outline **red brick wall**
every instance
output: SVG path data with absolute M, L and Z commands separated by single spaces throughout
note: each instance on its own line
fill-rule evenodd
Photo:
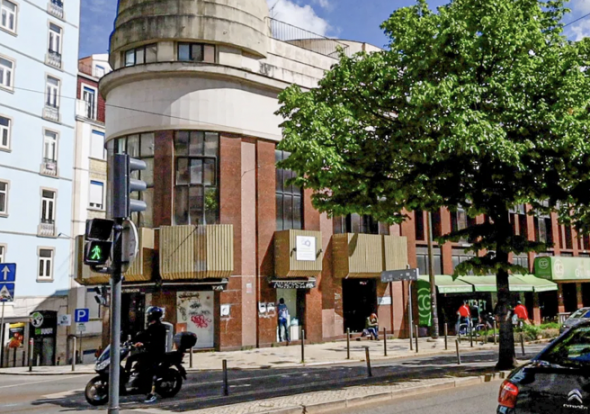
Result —
M 323 325 L 322 320 L 323 316 L 322 307 L 322 293 L 320 289 L 316 287 L 307 291 L 306 298 L 305 323 L 306 335 L 306 339 L 311 342 L 321 342 L 323 338 Z M 304 222 L 304 229 L 312 231 L 320 231 L 320 215 L 318 211 L 313 208 L 311 200 L 312 190 L 304 190 L 303 214 Z M 317 276 L 317 286 L 319 287 L 322 283 L 322 274 Z

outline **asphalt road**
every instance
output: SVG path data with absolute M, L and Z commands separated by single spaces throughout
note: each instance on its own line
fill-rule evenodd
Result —
M 496 412 L 499 387 L 501 383 L 497 381 L 474 386 L 452 389 L 415 397 L 409 397 L 392 401 L 386 405 L 370 406 L 342 411 L 339 414 L 459 414 L 465 414 L 482 413 L 492 414 Z
M 437 378 L 446 375 L 465 376 L 478 375 L 492 368 L 497 358 L 496 352 L 490 351 L 463 354 L 461 367 L 457 366 L 455 357 L 449 355 L 380 362 L 373 365 L 373 378 L 367 380 L 365 363 L 355 363 L 341 366 L 289 369 L 247 370 L 229 370 L 230 397 L 222 397 L 222 375 L 220 371 L 191 373 L 179 394 L 171 399 L 164 399 L 151 406 L 172 412 L 178 412 L 287 395 L 323 390 L 338 389 L 344 385 L 348 386 L 353 385 L 403 382 L 409 379 Z M 83 395 L 84 386 L 92 376 L 88 375 L 40 376 L 18 376 L 0 375 L 0 413 L 39 413 L 48 414 L 62 412 L 88 412 L 97 410 L 87 404 Z M 145 408 L 142 395 L 121 396 L 121 409 Z M 544 347 L 540 346 L 528 346 L 526 358 L 530 358 Z

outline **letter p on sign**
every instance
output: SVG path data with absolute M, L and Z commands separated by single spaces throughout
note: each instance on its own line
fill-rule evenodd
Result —
M 87 308 L 80 308 L 75 310 L 75 322 L 78 323 L 84 323 L 89 322 L 89 309 Z

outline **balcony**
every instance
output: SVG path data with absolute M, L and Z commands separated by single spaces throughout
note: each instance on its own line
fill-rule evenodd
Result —
M 88 102 L 83 100 L 77 99 L 76 102 L 76 116 L 92 120 L 96 120 L 97 118 L 96 110 L 94 105 Z
M 53 177 L 57 177 L 58 174 L 57 161 L 55 160 L 45 158 L 41 164 L 40 168 L 40 172 L 41 174 Z
M 59 109 L 58 107 L 50 106 L 46 105 L 43 110 L 43 118 L 58 123 L 60 122 L 60 118 Z
M 124 273 L 125 281 L 128 282 L 148 282 L 152 280 L 154 257 L 155 253 L 154 246 L 154 230 L 147 228 L 138 228 L 138 234 L 139 238 L 138 243 L 138 253 L 134 261 L 127 271 Z
M 62 55 L 55 51 L 49 50 L 46 54 L 46 56 L 45 63 L 56 68 L 61 69 L 62 65 Z
M 323 253 L 321 232 L 317 231 L 289 230 L 276 232 L 274 241 L 275 257 L 275 275 L 279 278 L 306 277 L 311 277 L 318 276 L 322 269 Z
M 47 9 L 50 14 L 60 19 L 64 19 L 64 14 L 63 3 L 62 1 L 54 0 L 50 0 L 48 3 L 48 9 Z
M 83 234 L 75 237 L 75 262 L 74 277 L 75 281 L 82 285 L 93 285 L 108 284 L 110 281 L 110 274 L 101 274 L 92 272 L 88 266 L 84 265 L 84 259 L 83 261 L 85 240 Z
M 160 262 L 160 272 L 162 280 L 189 280 L 216 279 L 229 277 L 233 271 L 233 225 L 215 225 L 193 226 L 183 226 L 161 227 L 159 240 Z
M 42 221 L 38 226 L 37 235 L 41 237 L 56 237 L 57 231 L 56 233 L 56 228 L 55 221 L 53 220 L 42 219 Z
M 335 278 L 379 278 L 383 270 L 391 270 L 405 269 L 407 264 L 407 239 L 404 237 L 350 233 L 334 235 L 332 239 L 333 243 L 333 261 Z

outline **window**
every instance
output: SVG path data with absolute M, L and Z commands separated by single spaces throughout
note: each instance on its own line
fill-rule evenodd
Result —
M 553 248 L 554 239 L 553 238 L 552 226 L 550 217 L 535 217 L 534 221 L 535 223 L 535 231 L 536 241 L 546 243 L 548 248 Z
M 373 234 L 389 235 L 389 226 L 384 223 L 380 223 L 371 216 L 367 215 L 350 214 L 344 217 L 337 217 L 333 219 L 334 227 L 334 234 L 350 233 Z
M 5 149 L 9 149 L 10 147 L 11 120 L 5 117 L 0 116 L 0 148 Z
M 0 245 L 0 263 L 5 263 L 5 251 L 6 249 L 4 245 Z
M 148 63 L 157 62 L 157 44 L 150 44 L 137 48 L 129 50 L 125 52 L 125 65 L 126 67 Z
M 4 58 L 0 57 L 0 87 L 11 89 L 13 88 L 13 72 L 14 62 Z
M 180 131 L 176 133 L 175 142 L 176 168 L 174 208 L 174 219 L 176 225 L 191 224 L 217 224 L 219 213 L 218 188 L 218 159 L 219 137 L 217 133 L 194 131 Z
M 570 250 L 573 249 L 573 235 L 571 226 L 567 225 L 563 227 L 565 227 L 565 248 Z M 564 247 L 563 245 L 562 243 L 562 247 Z
M 53 279 L 53 255 L 54 251 L 51 249 L 39 249 L 39 252 L 38 279 Z
M 0 10 L 1 12 L 0 27 L 12 32 L 16 32 L 16 21 L 17 5 L 7 0 L 0 0 Z
M 428 275 L 429 271 L 428 252 L 426 248 L 422 247 L 418 247 L 416 250 L 417 263 L 420 275 Z M 438 275 L 442 274 L 442 263 L 441 248 L 433 248 L 434 275 Z
M 586 326 L 571 329 L 559 340 L 555 341 L 553 345 L 549 347 L 549 349 L 543 353 L 541 363 L 544 361 L 568 368 L 577 368 L 586 370 L 590 365 L 590 327 Z
M 59 108 L 59 98 L 60 82 L 58 79 L 48 76 L 46 82 L 46 106 L 54 108 Z
M 8 213 L 8 196 L 9 184 L 8 182 L 0 181 L 0 215 L 7 215 Z
M 522 254 L 520 255 L 514 255 L 512 260 L 512 264 L 514 265 L 518 265 L 528 270 L 529 270 L 529 262 L 528 255 L 526 254 Z
M 101 132 L 93 130 L 91 135 L 90 156 L 92 158 L 103 160 L 105 160 L 105 150 L 104 148 L 105 134 Z
M 55 218 L 55 204 L 56 192 L 49 190 L 42 190 L 42 203 L 41 222 L 45 224 L 54 224 Z
M 89 119 L 96 119 L 96 91 L 95 89 L 84 86 L 82 92 L 82 99 L 85 103 L 85 111 L 84 115 Z
M 425 225 L 424 212 L 419 210 L 418 210 L 414 212 L 415 234 L 416 241 L 417 240 L 423 241 L 426 240 Z
M 89 207 L 99 209 L 104 209 L 104 184 L 103 182 L 91 180 L 90 184 L 90 188 Z
M 178 61 L 195 62 L 200 62 L 215 63 L 215 57 L 216 55 L 215 50 L 215 46 L 211 45 L 200 44 L 182 43 L 178 43 Z
M 100 78 L 104 76 L 106 72 L 105 67 L 99 65 L 95 65 L 95 77 Z
M 138 227 L 153 228 L 153 220 L 154 168 L 154 141 L 155 137 L 153 133 L 148 133 L 140 135 L 133 135 L 116 140 L 115 153 L 126 153 L 131 157 L 143 160 L 147 167 L 145 171 L 135 172 L 133 178 L 140 179 L 147 183 L 147 190 L 139 193 L 136 192 L 131 194 L 132 198 L 140 199 L 146 203 L 147 207 L 146 211 L 142 212 L 134 212 L 131 217 Z
M 48 50 L 52 53 L 57 55 L 61 55 L 61 46 L 62 32 L 62 28 L 50 22 L 49 29 L 49 45 Z
M 303 208 L 302 204 L 303 194 L 302 189 L 294 185 L 286 183 L 296 176 L 294 172 L 289 170 L 284 170 L 276 167 L 276 206 L 277 230 L 299 229 L 303 229 L 303 217 L 302 212 Z M 277 162 L 287 159 L 290 154 L 284 151 L 275 150 L 275 161 Z
M 58 133 L 48 130 L 44 130 L 44 145 L 43 152 L 44 162 L 49 163 L 57 163 L 57 149 Z

